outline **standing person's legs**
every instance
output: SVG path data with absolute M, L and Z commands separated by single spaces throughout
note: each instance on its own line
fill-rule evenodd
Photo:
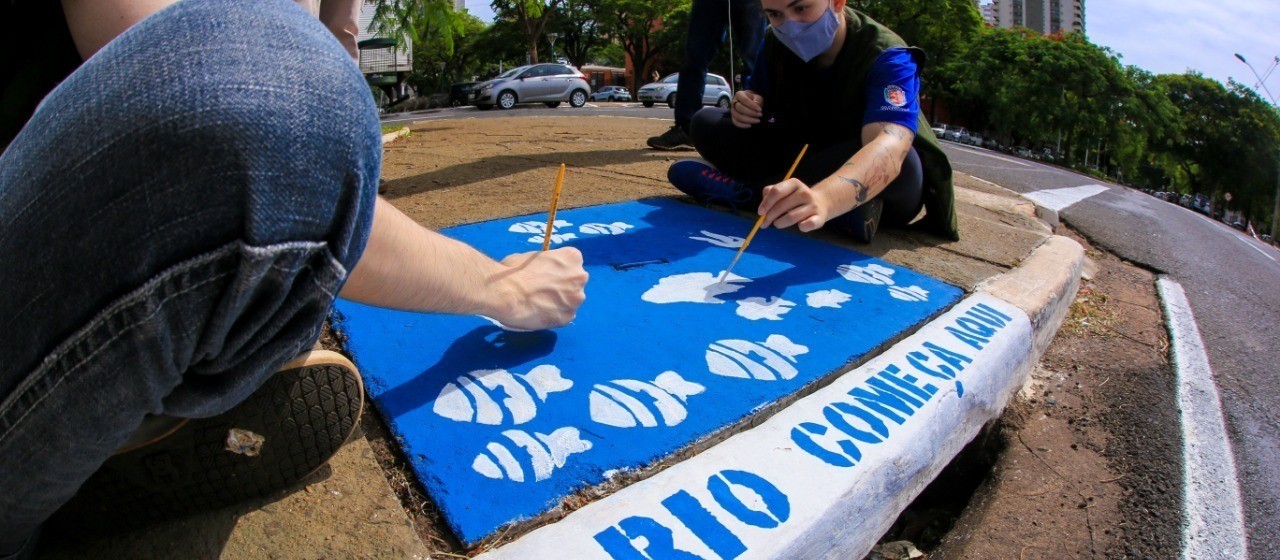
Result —
M 377 114 L 362 76 L 328 30 L 303 10 L 286 1 L 187 0 L 158 12 L 113 40 L 52 92 L 0 158 L 0 253 L 7 256 L 0 273 L 0 354 L 0 548 L 25 539 L 121 445 L 148 414 L 204 418 L 224 412 L 254 392 L 277 367 L 313 344 L 335 295 L 362 252 L 369 231 L 381 157 Z
M 734 42 L 738 51 L 734 54 L 746 64 L 746 76 L 754 72 L 754 64 L 763 39 L 766 25 L 762 6 L 759 0 L 729 0 L 732 14 L 731 22 Z
M 688 147 L 690 143 L 688 134 L 691 120 L 701 107 L 708 67 L 719 47 L 727 24 L 726 0 L 695 0 L 690 10 L 689 25 L 685 40 L 684 59 L 679 72 L 675 106 L 675 125 L 664 134 L 650 138 L 647 145 L 654 148 L 666 150 Z

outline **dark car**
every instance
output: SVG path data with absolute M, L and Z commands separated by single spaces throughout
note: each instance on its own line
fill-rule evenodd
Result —
M 450 88 L 448 100 L 449 106 L 455 107 L 469 104 L 474 93 L 476 84 L 477 86 L 480 82 L 462 82 L 453 84 Z

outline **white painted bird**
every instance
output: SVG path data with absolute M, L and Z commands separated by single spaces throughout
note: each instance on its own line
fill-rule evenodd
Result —
M 579 429 L 573 427 L 562 427 L 549 434 L 535 433 L 531 435 L 521 430 L 509 430 L 502 432 L 508 442 L 497 441 L 488 443 L 485 450 L 476 456 L 472 464 L 473 470 L 488 478 L 509 480 L 515 482 L 526 482 L 531 474 L 533 481 L 546 480 L 557 469 L 565 466 L 568 456 L 590 450 L 593 443 L 580 437 Z
M 621 428 L 666 426 L 670 427 L 680 424 L 687 416 L 686 405 L 690 396 L 701 393 L 705 390 L 704 386 L 684 380 L 679 374 L 673 371 L 661 373 L 652 383 L 631 379 L 621 379 L 595 385 L 589 397 L 591 418 L 598 423 Z
M 455 381 L 446 384 L 434 402 L 433 411 L 440 416 L 462 422 L 473 422 L 489 425 L 499 425 L 505 422 L 515 425 L 523 424 L 534 418 L 539 404 L 546 401 L 550 393 L 564 391 L 572 387 L 573 382 L 562 377 L 559 369 L 551 365 L 539 365 L 527 374 L 513 374 L 503 369 L 475 371 L 458 377 Z

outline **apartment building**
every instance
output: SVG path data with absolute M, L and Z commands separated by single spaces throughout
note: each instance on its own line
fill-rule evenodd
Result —
M 1085 0 L 995 0 L 989 5 L 994 13 L 993 25 L 1006 28 L 1018 26 L 1026 27 L 1044 34 L 1051 34 L 1061 32 L 1076 32 L 1085 33 Z

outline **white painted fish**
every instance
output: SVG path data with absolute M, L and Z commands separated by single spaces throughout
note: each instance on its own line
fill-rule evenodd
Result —
M 544 233 L 546 229 L 546 222 L 531 221 L 527 221 L 514 224 L 509 227 L 508 231 L 517 233 L 532 234 Z M 564 220 L 555 220 L 553 224 L 553 231 L 574 225 Z
M 646 291 L 641 297 L 644 301 L 657 304 L 665 304 L 685 302 L 694 303 L 720 304 L 725 302 L 719 296 L 735 292 L 742 288 L 745 283 L 750 283 L 750 279 L 731 273 L 722 282 L 720 273 L 695 272 L 670 276 L 660 279 L 658 284 Z
M 912 285 L 914 286 L 905 287 L 894 286 L 889 288 L 890 295 L 894 298 L 899 300 L 911 302 L 923 302 L 928 300 L 929 292 L 921 287 Z
M 892 276 L 897 272 L 893 269 L 879 264 L 874 263 L 866 266 L 850 265 L 841 265 L 837 267 L 837 271 L 847 280 L 860 283 L 876 285 L 887 285 L 891 286 L 895 284 Z
M 573 427 L 562 427 L 549 434 L 535 433 L 531 435 L 521 430 L 507 430 L 501 433 L 508 441 L 496 441 L 488 443 L 484 451 L 475 457 L 472 464 L 473 470 L 488 478 L 509 480 L 515 482 L 526 482 L 532 474 L 532 481 L 546 480 L 558 468 L 564 467 L 569 456 L 591 450 L 592 443 L 580 437 L 579 429 Z
M 706 391 L 704 386 L 684 380 L 679 374 L 673 371 L 661 373 L 652 383 L 630 379 L 621 379 L 595 385 L 589 397 L 591 418 L 598 423 L 621 428 L 666 426 L 670 427 L 680 424 L 687 416 L 686 405 L 690 396 Z
M 561 244 L 568 240 L 577 238 L 577 234 L 569 232 L 571 233 L 553 233 L 551 237 L 551 244 Z M 543 243 L 545 237 L 542 233 L 529 238 L 527 241 L 531 243 L 538 244 Z
M 566 390 L 573 386 L 573 382 L 562 377 L 559 369 L 551 365 L 539 365 L 527 374 L 513 374 L 504 369 L 488 370 L 478 370 L 461 376 L 446 385 L 434 402 L 433 411 L 443 417 L 462 422 L 473 422 L 489 425 L 500 425 L 505 422 L 515 425 L 523 424 L 536 416 L 537 406 L 547 400 L 549 394 Z
M 614 222 L 609 224 L 599 223 L 592 223 L 584 224 L 579 227 L 579 232 L 586 234 L 601 235 L 617 235 L 625 233 L 628 230 L 635 227 L 631 225 L 623 222 Z
M 721 376 L 768 381 L 787 380 L 794 378 L 799 373 L 793 364 L 797 363 L 796 357 L 809 351 L 808 347 L 794 343 L 784 335 L 771 335 L 762 343 L 758 343 L 735 339 L 721 340 L 711 344 L 705 354 L 707 364 L 711 372 Z
M 699 230 L 704 237 L 688 237 L 692 240 L 703 241 L 720 247 L 737 249 L 743 244 L 744 238 L 740 237 L 724 235 L 719 234 L 705 230 Z

